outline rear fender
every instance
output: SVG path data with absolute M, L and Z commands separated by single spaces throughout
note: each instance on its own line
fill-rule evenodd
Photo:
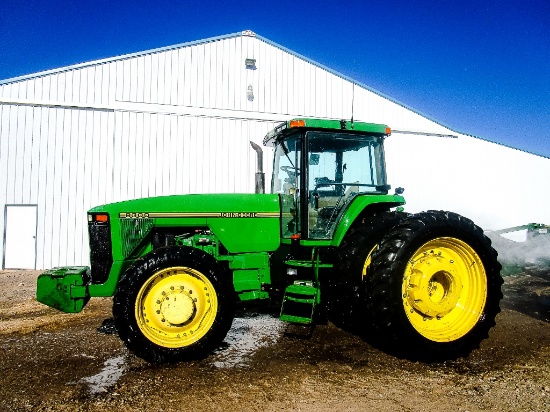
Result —
M 365 212 L 371 211 L 374 212 L 381 209 L 388 210 L 392 208 L 401 206 L 405 204 L 405 200 L 402 196 L 396 195 L 361 195 L 356 197 L 345 211 L 340 219 L 331 242 L 331 246 L 338 247 L 348 231 L 358 218 Z

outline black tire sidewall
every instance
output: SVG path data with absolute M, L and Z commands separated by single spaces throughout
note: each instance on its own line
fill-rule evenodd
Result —
M 207 355 L 222 342 L 231 326 L 234 317 L 235 307 L 235 297 L 230 277 L 225 269 L 210 255 L 195 248 L 172 246 L 157 249 L 138 260 L 124 273 L 120 280 L 115 293 L 113 303 L 113 313 L 116 327 L 121 338 L 129 349 L 138 356 L 150 362 L 157 363 L 172 363 L 181 361 L 201 358 Z M 212 326 L 203 337 L 190 345 L 179 348 L 168 348 L 157 345 L 145 337 L 139 328 L 135 315 L 136 300 L 140 289 L 148 280 L 161 270 L 177 266 L 191 268 L 203 274 L 212 284 L 216 293 L 218 304 L 216 316 Z
M 338 250 L 330 288 L 329 318 L 338 326 L 360 333 L 365 328 L 365 299 L 362 284 L 364 280 L 362 275 L 365 263 L 370 253 L 393 226 L 406 217 L 407 213 L 397 212 L 380 212 L 367 217 L 348 232 Z

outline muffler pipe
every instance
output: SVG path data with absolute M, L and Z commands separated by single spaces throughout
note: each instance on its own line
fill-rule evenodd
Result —
M 255 194 L 265 194 L 265 175 L 263 171 L 263 151 L 261 147 L 254 142 L 250 141 L 252 148 L 256 151 L 257 155 L 257 170 L 255 174 Z

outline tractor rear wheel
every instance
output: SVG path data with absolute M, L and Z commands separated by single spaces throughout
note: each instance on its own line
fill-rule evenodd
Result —
M 371 257 L 378 244 L 391 228 L 409 214 L 401 212 L 378 212 L 366 218 L 348 232 L 339 248 L 334 272 L 330 282 L 330 294 L 329 319 L 338 326 L 356 332 L 360 332 L 364 329 L 366 313 L 363 283 L 368 276 Z
M 481 341 L 488 337 L 488 332 L 495 324 L 495 317 L 500 311 L 499 303 L 502 296 L 501 290 L 502 280 L 496 252 L 482 230 L 470 220 L 455 213 L 436 211 L 430 211 L 413 215 L 397 224 L 382 240 L 378 249 L 373 253 L 371 269 L 365 283 L 368 309 L 377 337 L 386 349 L 395 354 L 416 360 L 439 361 L 465 356 L 478 347 Z
M 113 314 L 117 331 L 127 347 L 136 355 L 150 362 L 157 363 L 171 363 L 204 357 L 221 344 L 231 326 L 234 317 L 235 301 L 232 291 L 231 278 L 212 256 L 193 248 L 172 246 L 157 249 L 135 262 L 121 277 L 114 296 Z

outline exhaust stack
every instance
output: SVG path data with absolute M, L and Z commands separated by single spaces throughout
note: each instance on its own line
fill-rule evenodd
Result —
M 263 171 L 263 151 L 261 147 L 254 142 L 250 141 L 252 148 L 256 151 L 257 155 L 257 170 L 255 174 L 255 194 L 261 194 L 265 193 L 265 175 Z

